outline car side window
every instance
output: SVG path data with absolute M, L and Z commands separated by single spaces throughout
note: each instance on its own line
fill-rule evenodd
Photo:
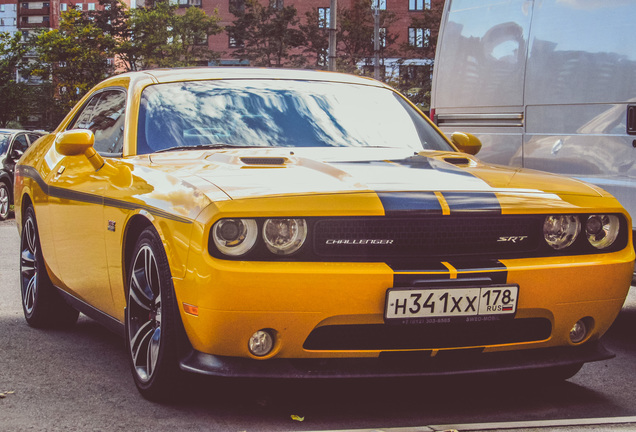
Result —
M 27 149 L 29 145 L 27 138 L 25 134 L 21 134 L 17 135 L 13 142 L 12 151 L 18 150 L 24 153 Z
M 95 134 L 95 141 L 94 148 L 98 153 L 112 156 L 121 154 L 123 150 L 123 143 L 124 117 L 126 98 L 126 93 L 121 90 L 106 90 L 94 96 L 85 107 L 76 120 L 71 126 L 71 129 L 89 129 Z
M 41 135 L 32 133 L 28 134 L 30 144 L 32 144 L 38 139 L 42 136 Z

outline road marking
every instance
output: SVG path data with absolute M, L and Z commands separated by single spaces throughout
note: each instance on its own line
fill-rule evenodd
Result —
M 319 432 L 433 432 L 452 431 L 463 432 L 493 430 L 521 430 L 533 428 L 545 428 L 549 430 L 554 430 L 554 428 L 581 427 L 586 426 L 632 424 L 636 425 L 636 416 L 629 417 L 589 418 L 573 419 L 503 422 L 460 424 L 432 425 L 413 427 L 382 428 L 364 429 L 354 429 L 323 431 Z

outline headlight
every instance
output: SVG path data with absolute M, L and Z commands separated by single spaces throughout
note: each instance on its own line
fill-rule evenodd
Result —
M 256 221 L 252 219 L 221 219 L 215 223 L 212 229 L 212 235 L 215 246 L 224 254 L 232 256 L 240 256 L 245 254 L 250 251 L 256 242 L 258 234 L 258 229 Z
M 544 221 L 543 230 L 545 240 L 554 250 L 561 250 L 570 246 L 576 241 L 581 229 L 581 225 L 577 216 L 569 215 L 554 215 L 552 216 L 547 216 Z
M 585 229 L 587 238 L 591 245 L 598 249 L 604 249 L 612 245 L 617 238 L 620 226 L 618 217 L 614 215 L 590 215 L 585 224 Z
M 301 248 L 307 236 L 307 226 L 304 219 L 267 219 L 263 226 L 263 238 L 268 249 L 273 253 L 281 255 L 288 255 L 295 252 Z

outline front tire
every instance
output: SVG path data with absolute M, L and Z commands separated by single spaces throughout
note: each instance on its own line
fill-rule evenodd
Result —
M 0 221 L 6 220 L 10 214 L 10 204 L 11 204 L 9 187 L 2 181 L 0 181 Z
M 178 364 L 178 332 L 180 322 L 168 260 L 159 236 L 153 228 L 149 227 L 142 232 L 136 244 L 128 272 L 128 284 L 127 306 L 125 316 L 127 349 L 135 384 L 142 395 L 147 399 L 157 401 L 169 399 L 176 394 L 182 373 Z
M 20 277 L 22 304 L 25 318 L 30 326 L 38 328 L 65 327 L 71 326 L 77 321 L 79 312 L 65 302 L 52 284 L 46 269 L 41 249 L 37 224 L 33 207 L 27 206 L 21 234 Z

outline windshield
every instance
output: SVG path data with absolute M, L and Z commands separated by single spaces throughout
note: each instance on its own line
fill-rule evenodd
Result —
M 8 134 L 0 133 L 0 154 L 4 154 L 6 152 L 10 139 L 10 134 Z
M 185 147 L 224 144 L 232 146 L 280 147 L 383 147 L 404 148 L 420 151 L 424 149 L 439 150 L 453 150 L 424 118 L 401 97 L 389 89 L 353 84 L 280 80 L 224 80 L 161 84 L 150 86 L 143 91 L 139 116 L 138 139 L 138 155 L 175 147 Z

